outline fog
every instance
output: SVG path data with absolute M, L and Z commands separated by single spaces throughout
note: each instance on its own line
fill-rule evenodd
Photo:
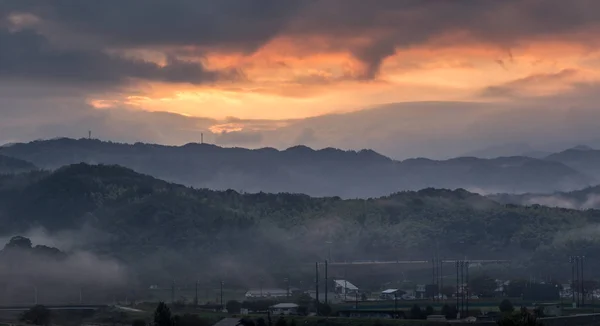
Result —
M 32 241 L 32 247 L 5 247 L 0 254 L 0 274 L 2 294 L 0 298 L 3 304 L 41 303 L 52 304 L 80 303 L 92 303 L 105 302 L 111 297 L 123 293 L 123 289 L 131 285 L 134 281 L 127 266 L 110 257 L 102 256 L 81 248 L 90 244 L 84 241 L 85 234 L 90 234 L 91 229 L 87 228 L 79 232 L 75 231 L 64 231 L 53 235 L 48 233 L 42 228 L 34 228 L 25 233 L 8 236 L 0 238 L 1 243 L 8 243 L 14 236 L 24 236 Z M 50 248 L 58 248 L 59 252 Z

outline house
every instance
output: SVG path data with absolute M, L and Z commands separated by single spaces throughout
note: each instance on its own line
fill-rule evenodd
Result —
M 271 314 L 276 315 L 293 315 L 298 314 L 298 311 L 299 305 L 298 305 L 294 303 L 280 303 L 269 307 Z
M 387 289 L 383 291 L 382 290 L 380 297 L 380 298 L 384 300 L 389 300 L 400 299 L 403 297 L 401 296 L 407 293 L 403 291 L 398 289 Z
M 289 294 L 287 289 L 271 288 L 267 288 L 263 289 L 250 289 L 250 290 L 246 292 L 245 297 L 248 298 L 275 298 L 286 297 L 292 293 L 292 291 L 290 288 Z
M 342 279 L 338 280 L 334 280 L 335 286 L 335 291 L 338 295 L 345 296 L 350 296 L 359 294 L 359 290 L 355 285 L 350 282 L 346 280 L 340 280 Z
M 415 297 L 418 299 L 425 299 L 426 297 L 426 285 L 424 284 L 417 284 L 415 288 Z

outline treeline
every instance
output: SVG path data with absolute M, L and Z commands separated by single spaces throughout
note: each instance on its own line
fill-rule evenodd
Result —
M 600 221 L 600 210 L 583 211 L 535 206 L 503 205 L 485 197 L 462 190 L 427 189 L 413 192 L 402 192 L 380 198 L 343 200 L 337 197 L 315 198 L 298 194 L 244 194 L 232 190 L 218 191 L 190 188 L 166 182 L 117 166 L 77 164 L 51 172 L 37 172 L 0 177 L 0 218 L 5 236 L 40 226 L 52 232 L 91 229 L 101 232 L 103 240 L 81 244 L 95 251 L 152 268 L 156 263 L 149 258 L 161 252 L 171 259 L 178 257 L 196 257 L 208 265 L 234 269 L 252 265 L 251 274 L 269 264 L 269 268 L 292 261 L 310 262 L 326 257 L 329 249 L 335 260 L 370 259 L 417 259 L 430 256 L 436 245 L 443 256 L 450 257 L 458 253 L 472 257 L 521 260 L 525 263 L 568 263 L 565 258 L 574 253 L 599 258 L 600 241 L 593 233 Z M 172 273 L 193 273 L 197 266 L 187 266 L 172 264 Z

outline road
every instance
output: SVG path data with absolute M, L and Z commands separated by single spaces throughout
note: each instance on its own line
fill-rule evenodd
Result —
M 106 305 L 44 305 L 47 309 L 52 310 L 96 310 L 107 307 Z M 32 305 L 21 305 L 17 306 L 0 306 L 0 311 L 26 311 L 33 307 Z
M 390 264 L 431 264 L 431 260 L 406 260 L 388 261 L 366 260 L 356 260 L 352 261 L 336 262 L 334 261 L 327 263 L 331 266 L 340 265 L 367 265 Z M 511 261 L 509 260 L 474 260 L 465 260 L 471 263 L 477 264 L 496 263 L 507 263 Z M 458 260 L 442 260 L 443 263 L 454 263 Z

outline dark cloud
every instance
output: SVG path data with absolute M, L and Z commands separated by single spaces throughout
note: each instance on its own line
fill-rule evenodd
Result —
M 316 49 L 310 44 L 306 44 L 308 51 L 346 50 L 365 63 L 363 78 L 372 78 L 378 73 L 381 63 L 398 49 L 433 42 L 433 46 L 444 46 L 435 43 L 438 36 L 459 31 L 467 41 L 485 42 L 506 49 L 535 38 L 565 37 L 574 42 L 577 37 L 567 34 L 588 31 L 587 36 L 594 35 L 592 29 L 600 20 L 600 2 L 596 0 L 501 1 L 435 0 L 382 0 L 374 2 L 359 0 L 254 0 L 180 0 L 172 1 L 150 0 L 132 0 L 118 3 L 99 1 L 68 1 L 3 0 L 0 12 L 11 13 L 30 13 L 40 18 L 36 28 L 54 34 L 53 38 L 62 39 L 77 36 L 102 48 L 156 48 L 173 47 L 183 51 L 197 46 L 202 51 L 221 50 L 251 53 L 279 35 L 297 37 L 298 44 L 302 46 L 303 36 L 325 36 L 330 41 Z M 142 77 L 153 76 L 166 81 L 199 81 L 216 77 L 197 66 L 192 77 L 177 72 L 187 71 L 188 66 L 176 61 L 171 69 L 162 70 L 140 63 L 125 65 Z M 448 44 L 454 45 L 461 40 L 454 40 Z
M 0 78 L 5 79 L 40 81 L 57 81 L 71 83 L 88 83 L 112 85 L 116 83 L 123 83 L 130 79 L 139 79 L 168 82 L 197 84 L 214 82 L 224 78 L 236 78 L 236 72 L 219 72 L 207 70 L 201 64 L 182 61 L 172 57 L 168 58 L 167 65 L 161 66 L 152 62 L 127 58 L 115 55 L 111 55 L 101 51 L 64 49 L 56 48 L 43 36 L 31 30 L 24 30 L 12 32 L 0 29 Z

